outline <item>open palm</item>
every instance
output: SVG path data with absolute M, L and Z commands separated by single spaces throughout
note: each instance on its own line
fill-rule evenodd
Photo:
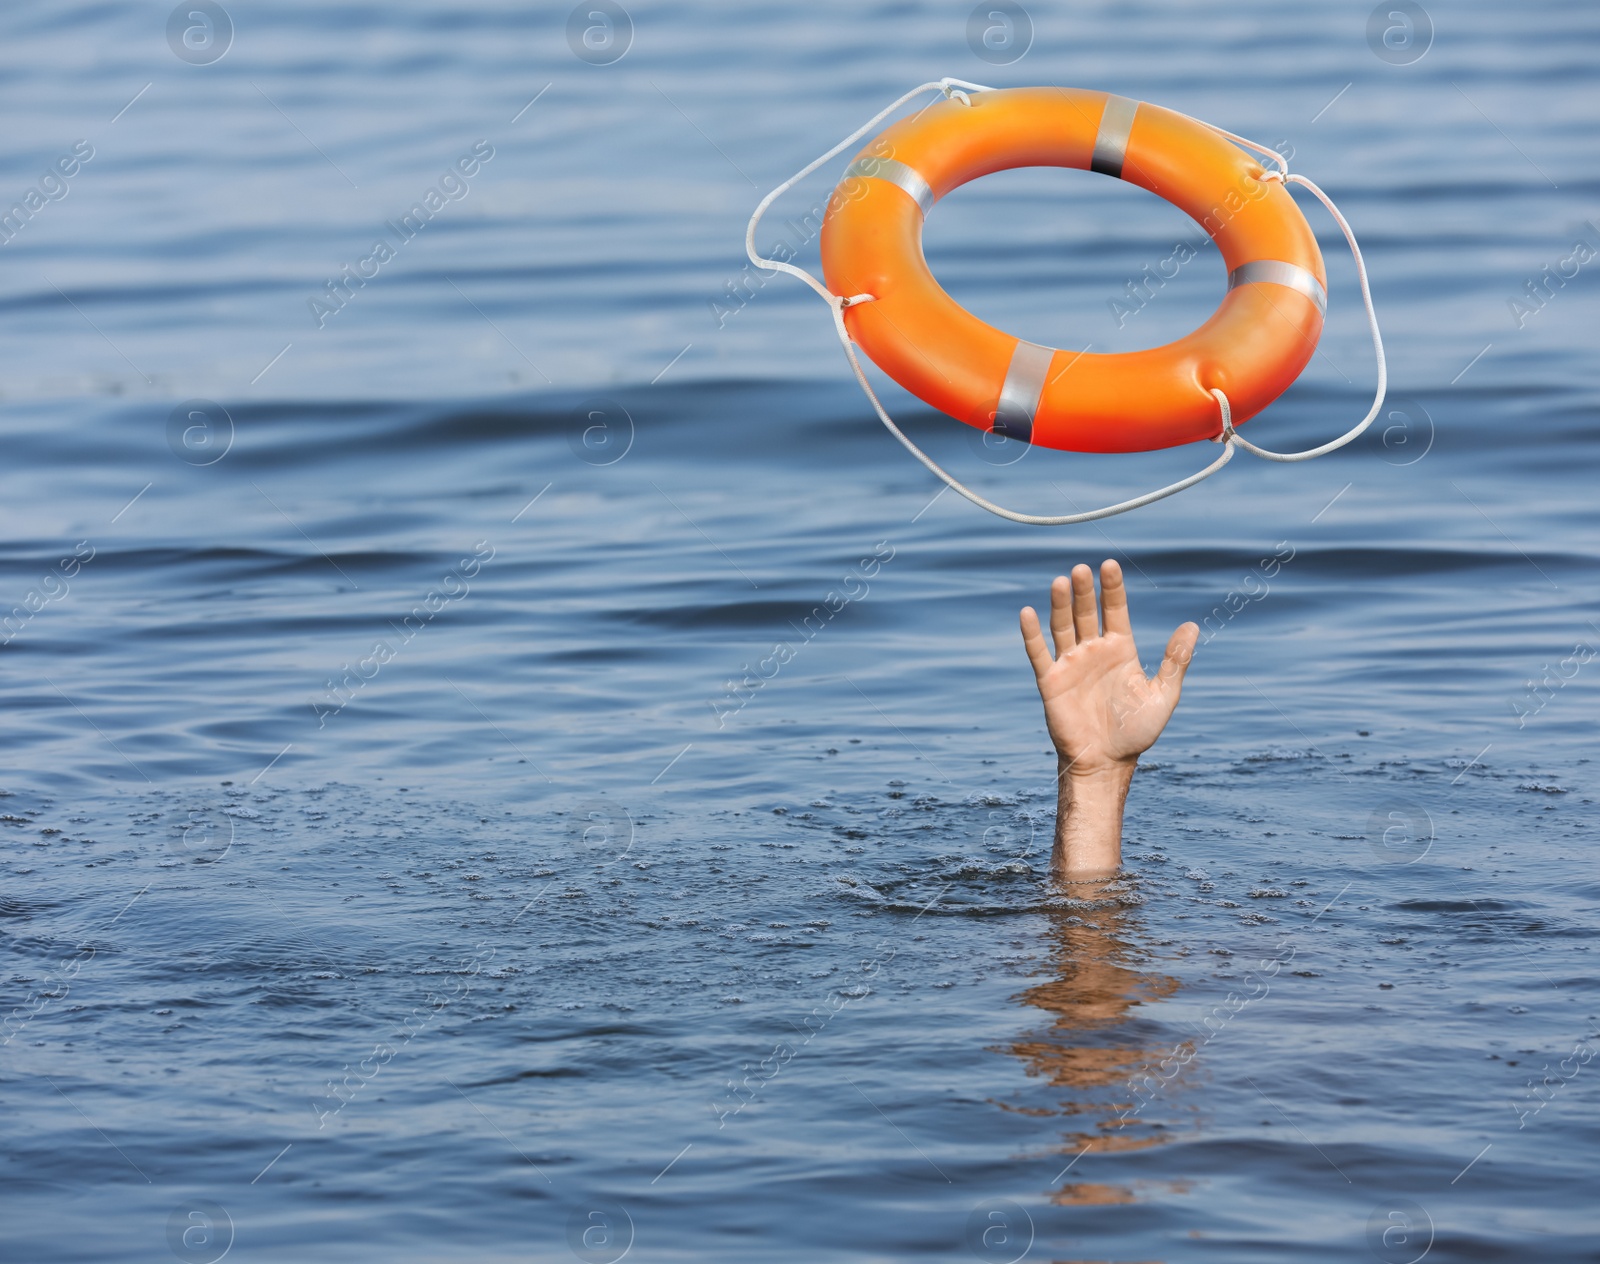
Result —
M 1022 635 L 1035 672 L 1051 738 L 1066 767 L 1077 776 L 1132 764 L 1159 737 L 1179 700 L 1183 680 L 1199 634 L 1195 623 L 1184 623 L 1173 633 L 1156 676 L 1146 677 L 1137 656 L 1121 569 L 1110 559 L 1101 566 L 1103 620 L 1096 601 L 1092 571 L 1085 565 L 1075 566 L 1071 578 L 1059 577 L 1052 583 L 1050 627 L 1056 651 L 1052 656 L 1033 607 L 1021 610 Z

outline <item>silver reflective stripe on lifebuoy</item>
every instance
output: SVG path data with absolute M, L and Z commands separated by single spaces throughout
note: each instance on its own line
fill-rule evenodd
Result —
M 844 174 L 844 179 L 855 177 L 875 178 L 885 180 L 900 187 L 914 199 L 925 218 L 934 201 L 934 194 L 928 182 L 913 168 L 892 158 L 868 157 L 853 161 Z
M 1012 356 L 1001 392 L 992 429 L 993 433 L 1031 443 L 1034 418 L 1055 352 L 1052 348 L 1019 340 Z
M 1131 127 L 1140 102 L 1121 96 L 1108 94 L 1096 136 L 1089 170 L 1121 179 Z
M 1228 290 L 1250 283 L 1270 283 L 1284 286 L 1302 293 L 1315 303 L 1321 315 L 1326 315 L 1327 298 L 1324 288 L 1312 273 L 1296 265 L 1276 260 L 1259 260 L 1242 265 L 1228 273 Z

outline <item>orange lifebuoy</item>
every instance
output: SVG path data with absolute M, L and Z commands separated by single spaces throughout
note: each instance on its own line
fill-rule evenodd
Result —
M 1223 429 L 1213 388 L 1226 392 L 1235 426 L 1264 409 L 1293 383 L 1315 352 L 1326 306 L 1326 271 L 1312 230 L 1282 183 L 1217 131 L 1176 112 L 1102 92 L 1051 88 L 990 90 L 937 104 L 888 128 L 853 160 L 829 205 L 820 241 L 827 288 L 837 295 L 872 295 L 842 313 L 850 336 L 884 372 L 923 401 L 970 425 L 1051 448 L 1083 452 L 1141 452 L 1217 437 Z M 925 263 L 921 242 L 923 219 L 936 199 L 979 176 L 1026 165 L 1087 169 L 1127 180 L 1170 201 L 1198 221 L 1219 247 L 1228 271 L 1228 290 L 1214 315 L 1190 335 L 1158 348 L 1115 355 L 1055 349 L 1024 341 L 994 328 L 962 308 L 938 284 Z

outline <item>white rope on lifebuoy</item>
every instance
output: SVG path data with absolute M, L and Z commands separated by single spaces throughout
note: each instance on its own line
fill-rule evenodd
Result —
M 1351 250 L 1372 340 L 1377 368 L 1377 384 L 1372 405 L 1365 417 L 1341 437 L 1319 446 L 1299 453 L 1284 454 L 1263 449 L 1241 438 L 1233 439 L 1239 446 L 1261 458 L 1281 462 L 1294 462 L 1316 458 L 1344 446 L 1358 437 L 1369 427 L 1381 410 L 1387 389 L 1387 367 L 1381 334 L 1372 299 L 1365 263 L 1353 231 L 1332 200 L 1322 189 L 1308 178 L 1295 174 L 1289 174 L 1285 171 L 1280 177 L 1268 172 L 1267 178 L 1277 178 L 1304 186 L 1321 201 L 1341 228 Z

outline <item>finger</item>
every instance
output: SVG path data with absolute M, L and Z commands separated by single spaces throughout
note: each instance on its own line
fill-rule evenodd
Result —
M 1067 577 L 1059 576 L 1051 583 L 1051 631 L 1057 657 L 1064 654 L 1074 647 L 1077 639 L 1073 627 L 1071 608 L 1072 597 L 1071 582 Z
M 1164 698 L 1169 702 L 1169 710 L 1175 707 L 1181 692 L 1182 683 L 1193 657 L 1198 638 L 1198 626 L 1192 622 L 1187 622 L 1179 626 L 1169 640 L 1161 666 L 1158 670 L 1156 679 Z
M 1122 633 L 1131 636 L 1132 631 L 1124 582 L 1119 564 L 1113 560 L 1107 560 L 1101 566 L 1101 594 L 1104 629 L 1106 633 Z
M 1077 638 L 1080 642 L 1098 637 L 1100 632 L 1098 611 L 1095 597 L 1093 573 L 1087 565 L 1080 564 L 1074 567 L 1071 578 L 1073 621 Z
M 1021 629 L 1026 650 L 1037 676 L 1041 677 L 1049 670 L 1053 661 L 1043 635 L 1037 613 L 1032 607 L 1025 607 L 1021 612 Z

